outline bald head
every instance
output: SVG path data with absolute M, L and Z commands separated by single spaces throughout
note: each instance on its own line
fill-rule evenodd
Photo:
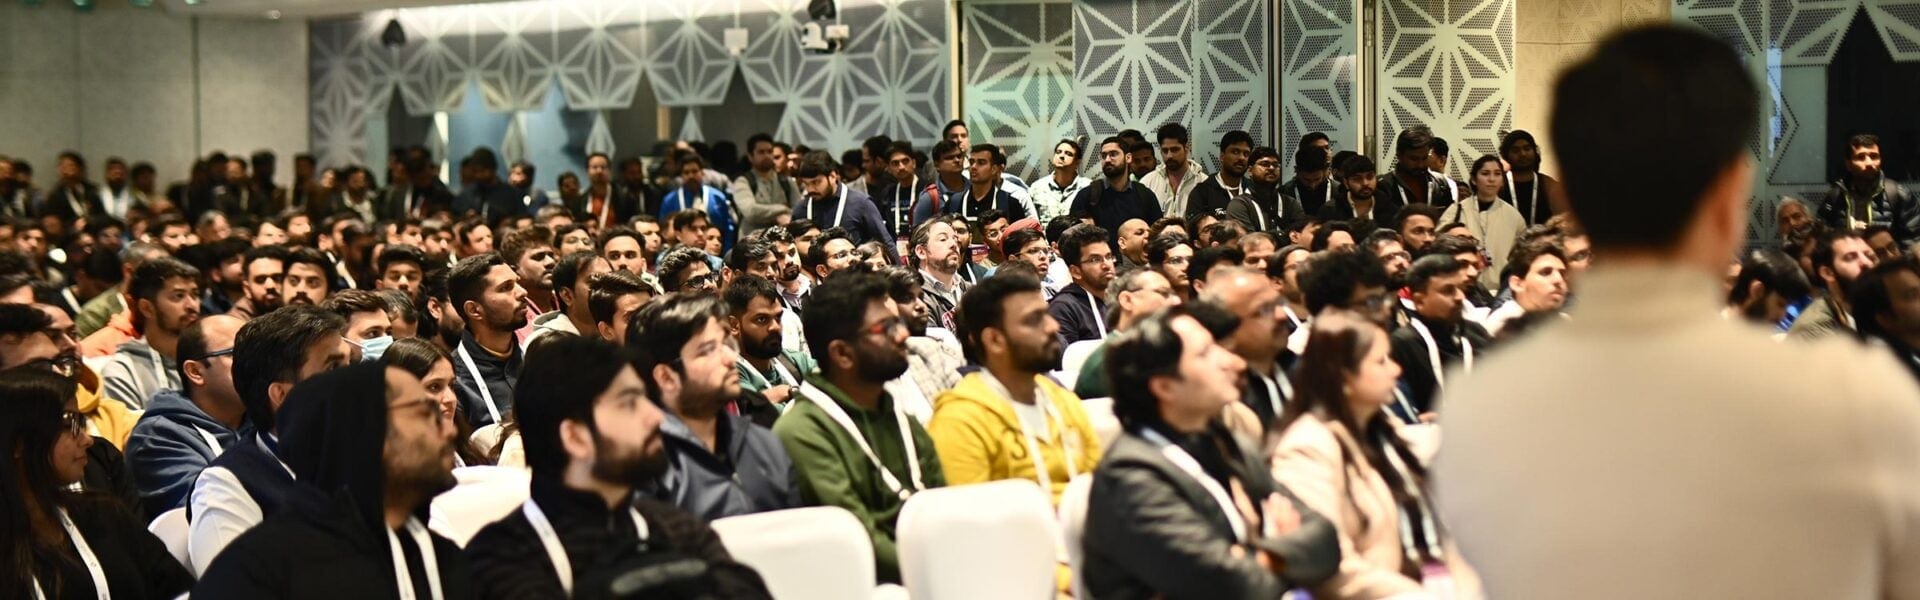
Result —
M 1136 264 L 1144 265 L 1147 245 L 1149 241 L 1150 226 L 1145 220 L 1135 218 L 1127 220 L 1120 225 L 1117 231 L 1117 240 L 1120 253 L 1124 255 Z
M 197 326 L 202 332 L 209 352 L 228 349 L 232 347 L 239 329 L 245 324 L 245 320 L 237 317 L 222 314 L 205 317 L 198 321 Z
M 246 320 L 227 315 L 215 315 L 199 319 L 185 328 L 178 343 L 179 367 L 183 375 L 191 399 L 211 414 L 226 415 L 237 425 L 238 416 L 242 411 L 240 400 L 232 379 L 232 352 L 237 333 Z
M 1222 265 L 1211 269 L 1201 299 L 1219 304 L 1240 318 L 1240 324 L 1234 335 L 1222 340 L 1223 344 L 1248 361 L 1250 365 L 1263 367 L 1271 364 L 1284 348 L 1291 331 L 1291 321 L 1281 316 L 1280 310 L 1284 303 L 1278 290 L 1271 285 L 1263 273 L 1239 266 Z

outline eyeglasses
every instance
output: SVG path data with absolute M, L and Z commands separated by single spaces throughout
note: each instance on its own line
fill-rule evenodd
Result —
M 203 361 L 222 356 L 229 356 L 233 354 L 235 349 L 232 346 L 224 349 L 211 351 L 204 354 L 194 359 Z M 350 342 L 353 340 L 347 340 Z
M 1117 263 L 1118 259 L 1118 255 L 1106 255 L 1102 256 L 1093 256 L 1083 257 L 1079 264 L 1093 264 L 1106 263 L 1110 264 Z
M 75 437 L 86 435 L 89 430 L 89 422 L 85 414 L 74 411 L 64 411 L 61 420 L 61 424 L 64 429 L 62 432 Z
M 904 331 L 908 329 L 906 322 L 897 316 L 884 319 L 864 327 L 859 331 L 864 335 L 878 335 L 889 334 L 897 330 Z
M 713 286 L 717 275 L 709 273 L 704 275 L 693 277 L 686 279 L 680 287 L 683 289 L 698 289 Z

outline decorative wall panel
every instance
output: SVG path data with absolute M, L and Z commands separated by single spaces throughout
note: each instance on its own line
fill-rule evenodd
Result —
M 1379 134 L 1373 153 L 1385 171 L 1397 133 L 1413 125 L 1425 125 L 1450 143 L 1450 175 L 1463 181 L 1472 161 L 1483 154 L 1497 153 L 1500 134 L 1512 127 L 1514 0 L 1401 0 L 1379 4 L 1381 32 L 1378 42 L 1378 79 L 1375 113 Z
M 1280 3 L 1281 19 L 1279 32 L 1281 93 L 1279 138 L 1275 148 L 1291 148 L 1306 133 L 1318 131 L 1328 134 L 1336 150 L 1359 147 L 1359 125 L 1356 121 L 1356 70 L 1359 66 L 1357 54 L 1357 0 L 1285 0 Z M 1291 155 L 1283 152 L 1283 163 L 1292 164 Z
M 972 134 L 997 144 L 1008 154 L 1009 171 L 1032 180 L 1049 172 L 1052 147 L 1061 139 L 1082 134 L 1075 126 L 1073 108 L 1074 102 L 1072 5 L 1066 0 L 1046 2 L 997 3 L 971 2 L 963 6 L 965 88 L 962 94 L 965 117 Z M 1094 138 L 1082 142 L 1083 147 L 1105 136 L 1089 133 Z M 1096 151 L 1083 148 L 1084 157 L 1096 156 Z M 1090 170 L 1095 158 L 1082 161 Z
M 1078 2 L 1074 4 L 1076 104 L 1075 110 L 1077 129 L 1096 140 L 1128 128 L 1142 130 L 1150 139 L 1156 127 L 1168 122 L 1191 123 L 1194 98 L 1194 82 L 1188 38 L 1192 27 L 1192 3 L 1175 0 L 1135 0 L 1126 2 Z M 1204 143 L 1195 143 L 1196 156 Z

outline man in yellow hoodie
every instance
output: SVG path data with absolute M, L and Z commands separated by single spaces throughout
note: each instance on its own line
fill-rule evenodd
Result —
M 1063 345 L 1059 337 L 1060 326 L 1051 316 L 1039 282 L 1028 276 L 1012 275 L 985 279 L 963 297 L 955 318 L 967 360 L 984 368 L 964 377 L 958 385 L 936 397 L 934 413 L 928 426 L 950 486 L 1012 478 L 1034 481 L 1057 503 L 1070 478 L 1093 470 L 1102 449 L 1077 396 L 1044 374 L 1060 367 Z

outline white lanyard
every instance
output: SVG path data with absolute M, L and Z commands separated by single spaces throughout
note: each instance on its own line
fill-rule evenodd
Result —
M 196 425 L 192 427 L 202 439 L 211 448 L 216 457 L 224 452 L 224 447 L 218 440 L 214 434 Z
M 434 543 L 425 526 L 416 517 L 409 517 L 405 524 L 405 528 L 419 549 L 431 596 L 435 600 L 443 598 L 442 587 L 438 571 Z M 390 528 L 386 530 L 394 563 L 396 583 L 401 600 L 413 600 L 417 597 L 412 581 L 412 576 L 406 562 L 406 558 L 397 536 Z
M 1035 403 L 1042 416 L 1043 429 L 1039 435 L 1052 437 L 1050 423 L 1057 423 L 1067 474 L 1067 481 L 1078 475 L 1073 441 L 1064 418 L 1056 413 L 1050 395 L 1044 387 L 1032 381 L 1035 387 Z M 1041 454 L 1041 448 L 1036 437 L 1016 415 L 1015 424 L 1022 433 L 1036 472 L 1035 477 L 1042 490 L 1050 493 L 1052 489 L 1050 473 Z M 1007 387 L 989 372 L 981 370 L 983 378 L 995 392 L 1012 403 L 1012 394 Z
M 1087 301 L 1091 310 L 1099 339 L 1103 340 L 1107 337 L 1107 333 L 1102 315 L 1102 309 L 1095 300 L 1091 291 L 1082 288 L 1082 291 L 1086 293 Z
M 1255 199 L 1249 196 L 1247 204 L 1252 208 L 1255 213 L 1256 223 L 1257 230 L 1263 231 L 1267 230 L 1264 212 Z
M 1537 215 L 1539 206 L 1538 197 L 1539 190 L 1542 186 L 1540 176 L 1537 172 L 1530 188 L 1527 221 L 1530 226 L 1538 223 Z M 1517 204 L 1518 200 L 1518 189 L 1510 170 L 1505 175 L 1507 184 L 1511 189 L 1510 193 Z
M 98 599 L 109 600 L 111 595 L 103 567 L 85 539 L 64 508 L 57 508 L 57 513 L 63 527 L 89 573 Z M 35 600 L 45 600 L 46 596 L 36 577 L 31 577 Z
M 845 208 L 847 197 L 847 186 L 841 185 L 839 190 L 839 194 L 834 223 L 827 228 L 840 227 L 844 220 L 845 214 Z M 814 208 L 813 199 L 809 198 L 807 203 L 808 213 L 808 218 L 812 218 L 817 219 L 817 212 Z
M 1417 318 L 1409 319 L 1410 323 L 1425 343 L 1429 359 L 1436 382 L 1440 387 L 1445 385 L 1441 356 L 1435 339 L 1427 326 Z M 1474 351 L 1470 340 L 1464 334 L 1460 337 L 1464 360 L 1463 366 L 1464 372 L 1470 373 L 1473 369 Z
M 1417 485 L 1408 485 L 1408 492 L 1412 499 L 1421 509 L 1421 526 L 1424 534 L 1426 554 L 1436 559 L 1444 559 L 1444 547 L 1440 542 L 1438 529 L 1432 518 L 1432 508 Z M 1409 558 L 1418 559 L 1421 553 L 1417 552 L 1412 527 L 1406 508 L 1402 506 L 1398 508 L 1401 517 L 1400 522 L 1400 531 L 1403 550 Z M 1381 440 L 1381 450 L 1391 466 L 1399 472 L 1401 481 L 1406 482 L 1414 481 L 1408 475 L 1410 471 L 1387 441 Z
M 902 500 L 906 500 L 913 492 L 924 490 L 926 486 L 922 482 L 919 460 L 913 437 L 907 423 L 908 417 L 903 414 L 897 401 L 893 403 L 893 412 L 906 453 L 912 487 L 911 491 L 904 489 L 896 475 L 881 462 L 866 439 L 855 426 L 847 412 L 821 390 L 809 382 L 799 388 L 801 396 L 813 401 L 818 406 L 851 437 L 880 474 L 884 484 Z
M 1146 440 L 1159 446 L 1161 451 L 1172 463 L 1197 481 L 1215 500 L 1226 517 L 1237 541 L 1248 541 L 1247 525 L 1226 489 L 1205 472 L 1196 459 L 1181 448 L 1157 432 L 1150 429 L 1143 429 L 1141 433 Z
M 1408 416 L 1408 424 L 1420 424 L 1419 417 L 1420 413 L 1411 403 L 1399 386 L 1395 386 L 1392 393 L 1395 401 L 1405 412 Z
M 458 349 L 456 353 L 473 376 L 475 385 L 485 404 L 493 423 L 501 423 L 500 414 L 490 391 L 490 387 L 467 349 L 463 343 Z
M 1284 412 L 1284 408 L 1278 386 L 1275 379 L 1251 370 L 1247 371 L 1261 382 L 1267 391 L 1267 396 L 1271 411 L 1276 417 L 1280 415 Z
M 1296 312 L 1295 312 L 1290 305 L 1282 307 L 1287 317 L 1293 324 L 1296 330 L 1306 325 L 1306 323 L 1303 319 L 1299 318 Z
M 563 591 L 570 597 L 573 590 L 573 577 L 570 560 L 558 536 L 547 517 L 534 500 L 529 499 L 522 504 L 522 511 L 536 532 L 549 559 L 556 572 Z M 637 510 L 629 506 L 628 511 L 634 523 L 639 539 L 644 542 L 650 537 L 649 527 Z
M 901 208 L 902 204 L 900 196 L 896 191 L 892 209 L 894 218 L 892 222 L 893 232 L 896 236 L 901 232 Z M 913 191 L 917 185 L 917 174 L 909 183 L 898 188 L 907 192 L 907 204 L 911 204 L 916 195 Z

